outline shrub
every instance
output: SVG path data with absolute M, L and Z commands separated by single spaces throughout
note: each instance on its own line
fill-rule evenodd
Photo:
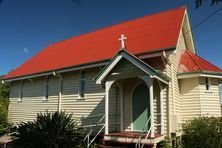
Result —
M 83 135 L 80 128 L 78 128 L 76 121 L 72 118 L 72 114 L 67 114 L 64 112 L 46 112 L 45 114 L 41 113 L 37 114 L 37 119 L 33 121 L 25 122 L 27 123 L 24 122 L 18 125 L 18 134 L 13 138 L 15 138 L 14 145 L 13 147 L 18 148 L 31 148 L 29 147 L 36 148 L 70 148 L 79 147 L 83 140 Z
M 182 145 L 186 148 L 222 148 L 222 117 L 199 117 L 192 120 L 187 121 L 183 126 Z
M 10 125 L 8 124 L 7 115 L 8 100 L 9 99 L 6 99 L 0 98 L 0 135 L 1 135 L 7 132 L 7 130 L 4 130 Z

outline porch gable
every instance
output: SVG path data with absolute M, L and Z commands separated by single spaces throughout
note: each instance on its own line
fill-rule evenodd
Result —
M 102 82 L 108 75 L 116 66 L 121 60 L 122 59 L 124 59 L 138 68 L 145 73 L 149 75 L 150 75 L 151 78 L 155 78 L 166 84 L 168 84 L 168 77 L 161 72 L 160 72 L 156 70 L 152 67 L 146 63 L 135 56 L 131 54 L 125 50 L 123 49 L 124 50 L 120 50 L 111 60 L 99 73 L 96 77 L 95 80 L 96 84 L 101 84 Z

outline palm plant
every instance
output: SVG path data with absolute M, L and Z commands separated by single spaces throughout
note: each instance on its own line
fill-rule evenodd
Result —
M 18 134 L 13 138 L 15 138 L 14 145 L 13 147 L 18 148 L 31 148 L 29 147 L 36 148 L 69 148 L 80 147 L 80 146 L 83 142 L 83 135 L 82 131 L 77 125 L 76 121 L 72 118 L 72 114 L 67 114 L 64 112 L 50 112 L 46 111 L 46 113 L 41 113 L 37 114 L 37 119 L 33 121 L 25 122 L 27 123 L 23 122 L 18 126 Z

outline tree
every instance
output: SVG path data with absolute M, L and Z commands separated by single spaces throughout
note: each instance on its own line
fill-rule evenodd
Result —
M 202 4 L 203 0 L 196 0 L 195 1 L 196 8 L 200 7 Z M 222 2 L 221 0 L 211 0 L 211 6 L 217 4 L 218 4 Z M 205 1 L 207 0 L 204 0 Z
M 8 110 L 8 106 L 9 102 L 8 100 L 9 96 L 9 85 L 8 85 L 1 83 L 0 84 L 0 135 L 4 134 L 4 133 L 8 131 L 3 129 L 7 129 L 5 128 L 8 127 L 9 124 L 8 123 L 7 117 L 8 113 L 7 114 Z M 0 76 L 0 80 L 1 82 L 1 78 Z
M 37 119 L 33 121 L 25 122 L 19 124 L 18 131 L 18 135 L 15 136 L 14 147 L 17 148 L 31 148 L 29 147 L 36 148 L 69 148 L 80 147 L 80 146 L 83 142 L 83 134 L 80 128 L 78 128 L 76 121 L 72 118 L 72 114 L 67 114 L 64 112 L 50 112 L 46 111 L 46 113 L 41 113 L 37 114 Z

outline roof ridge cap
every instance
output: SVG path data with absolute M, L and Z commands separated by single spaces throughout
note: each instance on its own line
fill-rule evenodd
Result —
M 197 63 L 195 61 L 191 55 L 190 51 L 187 49 L 184 51 L 187 52 L 188 55 L 196 66 L 197 66 L 200 71 L 201 71 L 201 69 Z
M 51 45 L 63 43 L 64 41 L 68 41 L 73 39 L 74 38 L 78 38 L 83 36 L 86 35 L 99 31 L 104 30 L 102 29 L 106 29 L 116 26 L 121 25 L 126 23 L 133 22 L 138 20 L 143 19 L 147 17 L 152 17 L 150 16 L 158 15 L 164 13 L 166 13 L 170 11 L 174 11 L 180 9 L 185 9 L 185 10 L 187 9 L 186 6 L 180 6 L 180 7 L 169 9 L 159 12 L 155 12 L 150 14 L 146 14 L 143 16 L 136 17 L 128 20 L 125 20 L 118 22 L 117 23 L 102 27 L 103 28 L 100 28 L 93 30 L 83 33 L 80 34 L 72 37 L 70 37 L 66 39 L 61 40 L 57 42 L 52 43 Z

